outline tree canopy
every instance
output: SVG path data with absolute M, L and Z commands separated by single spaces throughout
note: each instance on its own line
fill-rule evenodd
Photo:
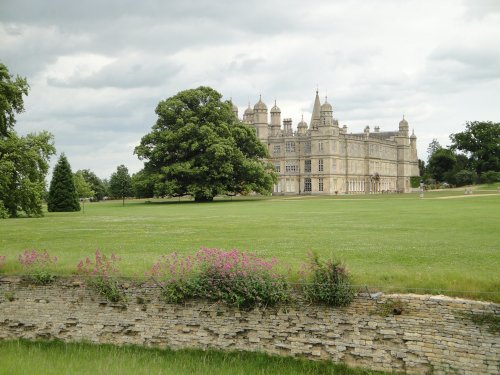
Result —
M 54 169 L 52 179 L 50 185 L 48 199 L 48 212 L 71 212 L 80 210 L 80 206 L 78 196 L 75 185 L 73 176 L 70 165 L 65 155 L 62 153 Z
M 267 195 L 271 190 L 276 177 L 272 166 L 263 161 L 268 155 L 267 149 L 257 138 L 254 130 L 242 123 L 233 115 L 231 102 L 221 100 L 222 95 L 208 86 L 182 91 L 158 104 L 156 111 L 158 118 L 150 133 L 144 136 L 134 151 L 140 159 L 145 161 L 145 170 L 154 182 L 154 193 L 159 196 L 176 196 L 191 195 L 198 201 L 211 201 L 217 194 L 245 194 L 253 191 Z
M 92 188 L 92 187 L 85 179 L 83 174 L 80 170 L 75 173 L 73 177 L 76 191 L 79 198 L 88 198 L 93 199 L 95 193 Z
M 465 152 L 469 157 L 470 163 L 478 174 L 488 171 L 500 172 L 500 123 L 496 123 L 489 121 L 486 122 L 475 121 L 471 122 L 467 122 L 465 131 L 450 135 L 452 142 L 451 149 L 458 150 Z
M 49 166 L 49 159 L 56 152 L 53 143 L 53 136 L 47 132 L 42 132 L 38 134 L 29 134 L 21 138 L 12 130 L 7 138 L 0 138 L 0 211 L 4 211 L 3 216 L 17 217 L 19 212 L 23 212 L 29 216 L 42 216 L 42 199 L 45 189 L 45 179 Z
M 52 135 L 44 131 L 38 134 L 33 133 L 25 136 L 18 136 L 14 129 L 14 125 L 16 121 L 15 115 L 24 111 L 23 96 L 28 94 L 29 87 L 25 78 L 11 76 L 6 66 L 0 63 L 0 217 L 15 217 L 22 212 L 29 216 L 42 216 L 42 199 L 45 189 L 45 178 L 48 171 L 50 158 L 55 152 Z
M 104 183 L 95 173 L 88 169 L 83 169 L 85 170 L 80 170 L 76 172 L 76 174 L 81 173 L 82 176 L 86 183 L 90 185 L 90 187 L 94 193 L 93 195 L 93 199 L 100 201 L 108 194 L 107 189 Z
M 20 113 L 24 111 L 24 106 L 23 95 L 28 95 L 29 86 L 25 78 L 18 76 L 15 78 L 11 76 L 7 68 L 4 64 L 0 63 L 0 137 L 6 137 L 11 129 L 12 130 L 15 123 L 15 114 Z
M 115 198 L 122 198 L 124 206 L 125 197 L 131 196 L 133 194 L 132 189 L 132 181 L 127 168 L 123 165 L 117 166 L 117 171 L 112 174 L 110 178 L 110 184 L 109 188 L 111 195 Z

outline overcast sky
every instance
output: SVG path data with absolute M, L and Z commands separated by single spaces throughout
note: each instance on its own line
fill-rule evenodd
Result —
M 17 117 L 16 131 L 23 134 L 44 129 L 54 134 L 57 151 L 66 153 L 73 170 L 90 169 L 105 179 L 122 163 L 133 173 L 142 168 L 142 164 L 132 152 L 142 136 L 149 132 L 156 119 L 154 111 L 158 102 L 182 90 L 205 85 L 213 87 L 238 105 L 241 116 L 249 101 L 254 106 L 261 94 L 270 109 L 276 99 L 284 117 L 291 117 L 295 128 L 302 115 L 309 121 L 316 88 L 333 105 L 335 118 L 351 132 L 359 132 L 366 126 L 380 126 L 382 131 L 396 129 L 403 113 L 418 137 L 419 158 L 426 159 L 427 144 L 435 137 L 444 146 L 449 144 L 449 134 L 463 131 L 466 121 L 483 120 L 500 121 L 500 0 L 480 0 L 286 1 L 220 1 L 100 0 L 74 1 L 0 0 L 0 61 L 7 65 L 11 73 L 27 77 L 31 90 L 25 101 L 26 112 Z

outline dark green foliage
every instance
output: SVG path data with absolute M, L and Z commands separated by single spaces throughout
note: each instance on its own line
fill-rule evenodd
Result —
M 76 171 L 81 173 L 85 181 L 89 184 L 91 188 L 94 192 L 94 199 L 98 201 L 102 200 L 108 193 L 106 188 L 103 182 L 95 173 L 88 169 Z
M 133 193 L 136 198 L 150 198 L 154 197 L 154 185 L 155 181 L 153 175 L 148 174 L 144 169 L 132 175 L 132 187 Z
M 122 301 L 124 298 L 124 294 L 120 288 L 117 280 L 113 278 L 101 276 L 95 276 L 95 277 L 87 279 L 87 285 L 97 293 L 105 298 L 109 301 L 114 303 Z
M 7 137 L 9 133 L 13 128 L 16 121 L 15 118 L 15 113 L 20 113 L 24 111 L 24 106 L 23 95 L 28 95 L 29 86 L 25 78 L 18 76 L 14 79 L 14 77 L 10 75 L 8 69 L 4 64 L 0 63 L 0 139 Z
M 159 103 L 156 109 L 158 119 L 151 132 L 142 138 L 140 145 L 136 147 L 135 152 L 141 160 L 145 160 L 145 168 L 155 182 L 155 196 L 176 196 L 191 195 L 198 201 L 210 201 L 218 194 L 245 194 L 253 191 L 263 194 L 269 194 L 276 177 L 272 167 L 261 160 L 268 157 L 267 149 L 257 138 L 254 130 L 240 122 L 233 114 L 231 103 L 221 101 L 222 95 L 209 87 L 200 87 L 180 92 L 176 95 Z
M 330 306 L 346 306 L 350 304 L 354 297 L 354 290 L 351 285 L 350 279 L 347 270 L 340 262 L 332 260 L 324 261 L 320 260 L 318 254 L 309 254 L 309 263 L 304 273 L 305 279 L 305 283 L 303 287 L 304 294 L 310 301 L 324 303 Z
M 71 212 L 80 210 L 79 198 L 78 198 L 70 165 L 65 155 L 62 153 L 55 167 L 49 190 L 48 205 L 48 212 Z
M 28 216 L 42 216 L 42 197 L 45 187 L 45 177 L 48 171 L 48 163 L 51 155 L 55 153 L 52 135 L 47 132 L 42 132 L 38 134 L 31 134 L 21 137 L 17 135 L 13 128 L 16 121 L 14 114 L 24 112 L 23 96 L 28 94 L 29 87 L 25 78 L 11 76 L 6 66 L 0 62 L 0 218 L 17 217 L 19 212 L 23 212 Z
M 114 198 L 121 198 L 124 204 L 125 197 L 129 197 L 133 194 L 132 189 L 132 181 L 127 168 L 123 165 L 117 166 L 117 171 L 112 174 L 110 179 L 110 183 L 109 190 L 111 194 Z
M 456 155 L 451 150 L 443 148 L 439 148 L 430 156 L 427 168 L 431 177 L 440 182 L 446 181 L 448 177 L 452 176 L 455 167 L 457 163 Z
M 476 171 L 465 170 L 465 169 L 458 172 L 454 175 L 454 181 L 457 186 L 462 186 L 474 184 L 476 181 L 477 176 L 475 172 Z
M 38 134 L 29 134 L 20 138 L 13 130 L 7 137 L 0 137 L 0 217 L 17 217 L 20 211 L 29 216 L 42 216 L 42 197 L 45 190 L 45 178 L 48 172 L 50 156 L 54 154 L 53 136 L 47 132 L 42 132 Z
M 466 123 L 466 130 L 462 132 L 450 135 L 452 142 L 451 149 L 463 151 L 468 154 L 471 166 L 478 174 L 492 170 L 500 173 L 500 123 L 496 123 L 489 121 L 483 122 L 475 121 Z
M 421 177 L 419 176 L 414 176 L 410 177 L 410 183 L 412 188 L 418 188 L 420 185 Z
M 424 161 L 420 159 L 418 159 L 419 172 L 419 176 L 423 177 L 425 175 L 426 171 L 426 166 Z
M 490 184 L 496 182 L 500 182 L 500 171 L 486 171 L 481 174 L 481 182 Z

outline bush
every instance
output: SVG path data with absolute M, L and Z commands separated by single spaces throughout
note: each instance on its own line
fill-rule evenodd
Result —
M 466 170 L 462 170 L 458 172 L 457 172 L 454 177 L 455 179 L 456 185 L 459 186 L 471 185 L 475 183 L 477 176 L 475 172 L 474 171 Z
M 55 281 L 56 277 L 51 270 L 51 267 L 58 261 L 57 257 L 51 257 L 47 251 L 39 252 L 34 249 L 32 250 L 26 250 L 18 257 L 19 261 L 23 268 L 25 273 L 30 281 L 39 285 L 45 285 Z
M 178 302 L 192 297 L 204 298 L 216 301 L 222 301 L 231 306 L 242 308 L 271 305 L 289 300 L 289 289 L 288 284 L 282 276 L 273 271 L 277 260 L 265 261 L 252 254 L 246 254 L 237 250 L 225 251 L 218 249 L 202 248 L 194 258 L 189 257 L 179 258 L 175 253 L 161 258 L 152 268 L 151 275 L 155 277 L 160 277 L 162 281 L 163 295 L 167 302 Z
M 121 259 L 114 254 L 112 254 L 110 258 L 107 257 L 98 250 L 96 250 L 94 260 L 88 258 L 79 262 L 77 267 L 78 273 L 87 277 L 86 284 L 97 293 L 111 302 L 118 302 L 124 300 L 125 297 L 119 286 L 117 278 L 119 273 L 115 263 Z
M 325 262 L 320 260 L 318 255 L 313 253 L 309 253 L 309 262 L 304 265 L 302 273 L 305 280 L 303 291 L 307 299 L 313 302 L 317 302 L 324 303 L 330 306 L 346 306 L 350 304 L 354 297 L 354 290 L 351 285 L 349 275 L 345 267 L 339 261 L 329 260 Z
M 0 219 L 5 219 L 9 217 L 8 211 L 6 209 L 2 200 L 0 200 Z
M 484 183 L 491 184 L 496 182 L 500 182 L 500 172 L 498 172 L 490 170 L 491 171 L 483 172 L 481 175 L 481 181 Z
M 416 188 L 420 187 L 420 183 L 422 179 L 422 177 L 418 176 L 414 176 L 410 177 L 410 184 L 412 188 Z

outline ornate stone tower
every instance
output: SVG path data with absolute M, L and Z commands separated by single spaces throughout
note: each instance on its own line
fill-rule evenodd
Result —
M 269 134 L 268 127 L 269 127 L 268 122 L 268 112 L 267 107 L 264 102 L 263 103 L 260 97 L 258 102 L 254 105 L 254 124 L 257 134 L 257 136 L 262 142 L 267 144 L 268 140 L 268 132 Z
M 271 114 L 271 136 L 276 136 L 279 134 L 281 123 L 281 112 L 280 108 L 276 106 L 276 101 L 275 99 L 275 103 L 270 112 Z

